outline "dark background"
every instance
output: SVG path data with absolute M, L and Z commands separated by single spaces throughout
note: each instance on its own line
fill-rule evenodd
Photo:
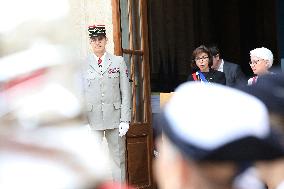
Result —
M 148 17 L 150 42 L 149 40 L 150 48 L 151 82 L 152 92 L 156 91 L 167 92 L 172 91 L 181 83 L 185 81 L 191 72 L 189 64 L 190 64 L 192 51 L 201 44 L 207 45 L 213 43 L 217 44 L 221 52 L 221 56 L 226 60 L 239 64 L 246 75 L 250 77 L 252 73 L 248 63 L 249 59 L 249 51 L 255 48 L 264 46 L 270 49 L 274 55 L 274 65 L 279 65 L 279 54 L 277 28 L 277 0 L 249 0 L 247 1 L 241 0 L 150 0 L 148 4 L 149 8 Z

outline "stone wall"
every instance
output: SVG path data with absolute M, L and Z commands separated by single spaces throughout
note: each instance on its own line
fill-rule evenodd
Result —
M 90 25 L 105 24 L 107 33 L 108 41 L 107 48 L 106 46 L 108 52 L 113 53 L 114 49 L 113 36 L 112 13 L 112 9 L 111 0 L 70 0 L 70 16 L 74 24 L 74 28 L 77 34 L 78 40 L 78 50 L 79 56 L 83 58 L 90 53 L 90 48 L 88 40 L 88 36 L 87 27 Z

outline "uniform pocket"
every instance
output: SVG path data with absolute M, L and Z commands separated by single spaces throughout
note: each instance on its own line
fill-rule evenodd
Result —
M 120 102 L 116 102 L 112 104 L 114 105 L 114 107 L 116 110 L 121 108 L 121 103 Z
M 108 76 L 110 78 L 118 78 L 119 76 L 119 72 L 115 72 L 117 73 L 109 73 Z
M 119 72 L 115 72 L 117 73 L 108 73 L 108 78 L 111 85 L 112 83 L 113 89 L 114 90 L 118 90 L 119 84 Z

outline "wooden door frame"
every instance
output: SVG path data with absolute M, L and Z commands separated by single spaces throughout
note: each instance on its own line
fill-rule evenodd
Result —
M 122 42 L 121 35 L 121 30 L 120 25 L 121 27 L 120 14 L 120 8 L 119 4 L 120 0 L 113 0 L 111 1 L 112 9 L 112 16 L 113 30 L 113 34 L 114 50 L 114 54 L 117 55 L 121 55 L 123 54 L 122 49 L 122 45 L 121 40 Z
M 145 104 L 144 110 L 150 110 L 145 113 L 146 117 L 147 123 L 152 124 L 151 115 L 151 105 L 150 98 L 151 100 L 150 76 L 149 55 L 148 34 L 148 29 L 147 18 L 143 17 L 141 18 L 142 22 L 142 34 L 144 39 L 147 39 L 147 41 L 142 41 L 142 51 L 140 51 L 134 52 L 138 54 L 142 53 L 145 64 L 144 63 L 145 80 L 144 85 L 148 85 L 147 86 L 143 86 L 145 90 L 146 103 Z M 113 30 L 114 50 L 114 54 L 122 56 L 123 54 L 121 32 L 120 8 L 120 0 L 112 0 L 112 14 Z M 142 7 L 141 7 L 144 11 L 144 15 L 147 15 L 147 0 L 141 0 L 142 4 Z
M 153 180 L 152 166 L 153 150 L 153 140 L 151 106 L 151 96 L 150 77 L 149 54 L 148 35 L 147 12 L 147 0 L 140 0 L 139 3 L 140 13 L 142 13 L 139 18 L 141 37 L 141 46 L 139 50 L 135 49 L 131 46 L 132 42 L 132 37 L 130 40 L 130 49 L 123 49 L 122 46 L 121 16 L 120 9 L 120 0 L 112 0 L 112 10 L 113 30 L 114 50 L 114 54 L 122 56 L 124 54 L 129 54 L 141 56 L 143 59 L 141 74 L 143 75 L 143 85 L 142 87 L 144 91 L 143 102 L 143 114 L 144 116 L 142 120 L 136 120 L 136 106 L 134 102 L 133 105 L 133 111 L 132 115 L 135 115 L 132 119 L 131 126 L 127 134 L 130 140 L 133 139 L 146 136 L 147 140 L 147 154 L 149 162 L 148 167 L 149 172 L 148 179 L 151 185 L 140 186 L 143 188 L 151 189 L 156 188 L 156 186 Z M 129 154 L 127 152 L 126 159 L 126 170 L 129 170 L 128 167 Z M 133 103 L 136 97 L 135 93 L 133 93 Z M 131 6 L 131 1 L 128 0 L 129 6 Z M 132 25 L 130 24 L 130 30 L 132 30 Z M 129 13 L 131 17 L 131 9 Z M 128 179 L 127 182 L 131 182 Z M 133 23 L 137 24 L 138 22 Z

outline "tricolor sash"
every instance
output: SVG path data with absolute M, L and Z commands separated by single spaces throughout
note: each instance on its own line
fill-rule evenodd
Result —
M 201 71 L 197 71 L 196 74 L 196 75 L 200 75 L 199 76 L 200 79 L 198 79 L 202 82 L 204 82 L 208 83 L 208 82 L 205 77 L 202 73 Z

